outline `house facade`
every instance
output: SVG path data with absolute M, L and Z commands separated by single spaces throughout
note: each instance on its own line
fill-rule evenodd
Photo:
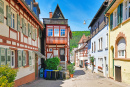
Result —
M 109 77 L 114 78 L 114 80 L 121 82 L 124 82 L 130 84 L 130 56 L 129 52 L 130 46 L 129 42 L 130 43 L 129 39 L 130 35 L 129 33 L 130 21 L 129 22 L 130 18 L 130 12 L 129 8 L 130 4 L 129 2 L 130 2 L 129 0 L 111 0 L 111 2 L 108 8 L 106 9 L 105 14 L 109 19 Z
M 78 66 L 76 67 L 82 66 L 84 69 L 85 63 L 85 61 L 88 61 L 88 55 L 87 54 L 88 50 L 87 52 L 88 46 L 86 42 L 88 38 L 84 35 L 83 35 L 80 40 L 78 44 L 78 48 L 79 49 L 75 50 L 75 66 Z
M 91 40 L 88 41 L 88 47 L 89 45 L 88 54 L 89 56 L 88 61 L 89 65 L 88 68 L 92 69 L 92 66 L 90 62 L 90 57 L 94 57 L 94 72 L 98 73 L 102 73 L 103 75 L 107 77 L 108 73 L 108 30 L 107 19 L 104 14 L 104 12 L 107 7 L 108 2 L 106 1 L 104 1 L 100 8 L 94 17 L 89 26 L 91 35 L 89 36 L 91 36 Z
M 60 63 L 62 67 L 63 65 L 63 69 L 66 69 L 67 64 L 70 59 L 69 60 L 70 55 L 70 51 L 69 47 L 70 43 L 70 39 L 72 36 L 71 29 L 70 31 L 70 26 L 68 26 L 68 19 L 65 19 L 65 18 L 58 4 L 53 14 L 52 12 L 49 13 L 50 17 L 51 18 L 43 18 L 43 23 L 45 26 L 45 35 L 46 35 L 44 39 L 45 39 L 44 42 L 46 43 L 41 42 L 43 43 L 42 45 L 46 44 L 45 45 L 45 46 L 46 47 L 41 49 L 45 49 L 45 55 L 47 59 L 50 58 L 56 57 L 60 58 Z
M 42 31 L 44 27 L 41 23 L 38 18 L 29 7 L 25 2 L 25 0 L 0 0 L 0 65 L 4 65 L 8 64 L 11 68 L 16 69 L 18 69 L 17 76 L 15 80 L 15 87 L 19 86 L 26 83 L 33 81 L 37 76 L 38 78 L 38 54 L 37 54 L 40 48 L 40 39 L 41 35 L 40 35 L 39 31 Z
M 75 63 L 75 51 L 79 48 L 73 48 L 71 53 L 70 56 L 70 61 L 71 63 Z

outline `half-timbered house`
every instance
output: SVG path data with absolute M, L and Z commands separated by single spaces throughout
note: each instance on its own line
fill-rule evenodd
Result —
M 75 50 L 75 64 L 78 68 L 78 66 L 82 66 L 84 69 L 85 64 L 85 61 L 89 60 L 88 59 L 88 55 L 87 54 L 88 50 L 87 52 L 88 47 L 87 43 L 86 43 L 88 39 L 88 37 L 87 37 L 84 35 L 83 35 L 80 40 L 78 44 L 78 48 L 79 49 Z
M 41 33 L 38 33 L 42 31 L 44 27 L 36 15 L 33 11 L 25 2 L 25 0 L 0 0 L 0 65 L 5 65 L 7 64 L 14 69 L 18 69 L 17 76 L 15 80 L 15 87 L 33 81 L 38 75 L 38 53 L 41 54 L 38 52 L 40 48 L 40 41 Z M 28 2 L 30 1 L 32 0 L 28 0 Z M 32 5 L 33 4 L 29 5 L 32 6 Z M 34 3 L 34 0 L 33 1 Z
M 71 34 L 70 26 L 68 24 L 68 19 L 65 19 L 65 18 L 58 4 L 53 14 L 51 11 L 50 14 L 49 12 L 50 18 L 43 18 L 43 23 L 45 26 L 45 35 L 46 33 L 45 42 L 45 48 L 43 48 L 44 46 L 41 48 L 46 50 L 45 51 L 46 58 L 51 58 L 56 57 L 60 58 L 60 62 L 61 66 L 63 66 L 65 70 L 66 68 L 67 62 L 69 61 L 69 57 L 70 51 L 69 52 L 70 48 L 69 50 L 70 39 L 72 35 Z M 42 41 L 42 45 L 44 45 L 44 44 Z M 44 53 L 44 50 L 41 52 Z M 41 40 L 43 41 L 45 40 Z

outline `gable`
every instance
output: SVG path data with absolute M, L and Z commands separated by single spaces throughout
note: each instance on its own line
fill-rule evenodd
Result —
M 57 6 L 52 17 L 53 18 L 61 19 L 65 19 L 63 14 L 58 4 Z

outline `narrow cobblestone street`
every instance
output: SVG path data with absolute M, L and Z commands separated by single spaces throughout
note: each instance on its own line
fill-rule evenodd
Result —
M 127 85 L 123 83 L 117 82 L 111 79 L 106 78 L 95 73 L 91 73 L 91 72 L 92 71 L 79 68 L 76 68 L 76 71 L 74 75 L 74 78 L 66 80 L 62 81 L 64 80 L 55 80 L 57 81 L 53 80 L 48 80 L 40 79 L 22 86 L 20 87 L 130 87 L 130 86 Z

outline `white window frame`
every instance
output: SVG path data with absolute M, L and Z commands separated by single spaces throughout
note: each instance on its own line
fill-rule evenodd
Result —
M 130 6 L 129 8 L 130 4 L 130 2 L 129 4 L 130 0 L 124 0 L 123 3 L 123 21 L 124 21 L 130 17 L 129 12 Z M 126 5 L 127 2 L 127 7 Z
M 47 30 L 48 34 L 47 32 L 49 38 L 50 37 L 54 36 L 53 35 L 53 30 L 54 29 L 49 29 Z M 50 36 L 49 36 L 49 32 L 52 32 L 52 35 Z M 52 30 L 52 31 L 48 31 L 51 30 Z
M 106 48 L 108 48 L 108 32 L 106 35 Z
M 52 48 L 49 48 L 49 52 L 52 52 Z
M 125 50 L 118 50 L 118 58 L 125 58 Z M 122 55 L 123 53 L 124 51 L 124 55 Z M 121 52 L 121 56 L 120 53 L 119 52 Z
M 113 27 L 116 27 L 117 25 L 117 9 L 115 9 L 115 11 L 113 13 Z
M 11 50 L 11 64 L 11 68 L 14 68 L 15 67 L 15 50 Z M 12 62 L 12 58 L 13 56 L 13 60 Z M 14 53 L 12 54 L 13 51 Z M 12 64 L 13 61 L 13 66 Z
M 54 29 L 54 36 L 57 36 L 58 38 L 59 34 L 59 29 Z M 57 30 L 58 30 L 58 31 L 57 32 Z M 58 33 L 58 34 L 57 35 L 57 33 Z
M 15 29 L 15 14 L 11 12 L 11 28 Z
M 62 33 L 66 31 L 67 30 L 64 29 L 60 29 L 60 36 L 63 37 L 65 37 L 65 34 L 64 36 L 62 35 L 61 34 Z M 64 31 L 62 30 L 66 30 Z

